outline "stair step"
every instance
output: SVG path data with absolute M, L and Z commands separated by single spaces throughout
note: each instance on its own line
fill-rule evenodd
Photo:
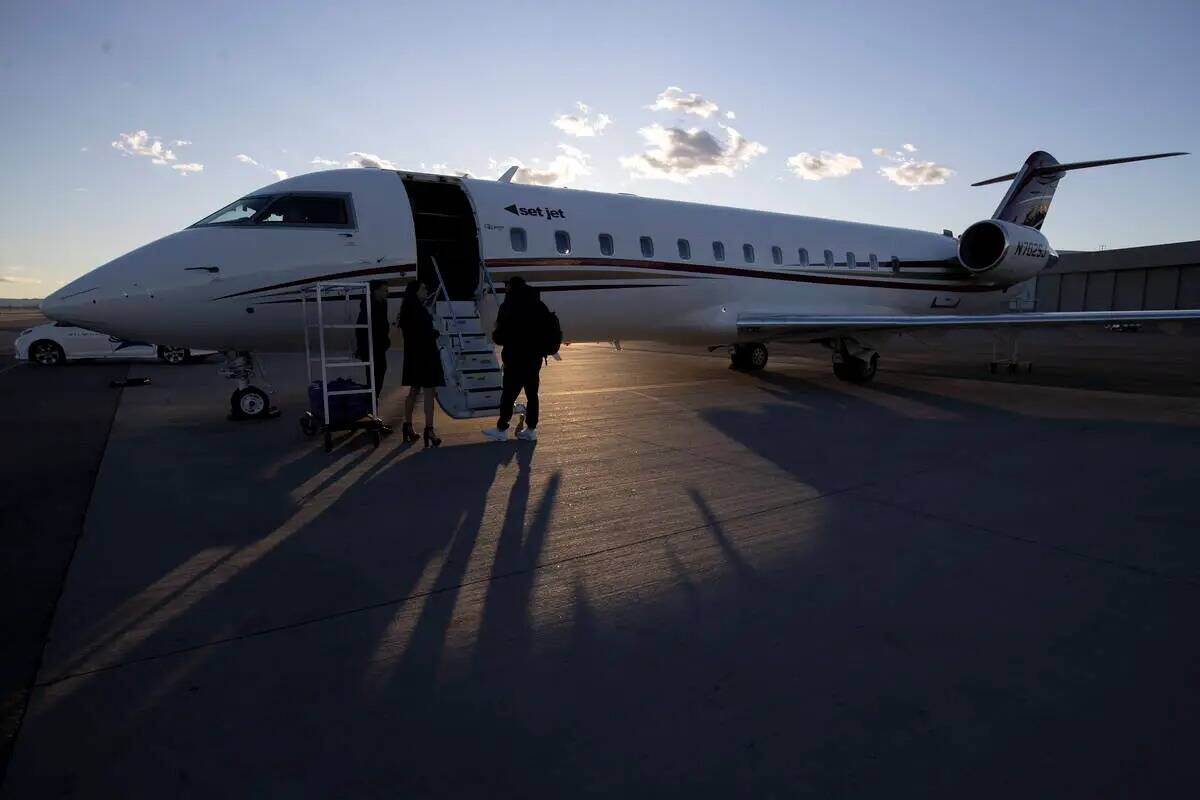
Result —
M 442 317 L 449 317 L 453 316 L 478 318 L 478 310 L 475 301 L 471 300 L 456 300 L 454 301 L 440 301 L 435 304 L 435 312 Z
M 477 334 L 482 336 L 483 332 L 481 321 L 477 318 L 460 318 L 455 319 L 449 318 L 441 318 L 439 328 L 446 333 Z
M 457 365 L 459 369 L 463 371 L 485 369 L 498 369 L 499 365 L 493 352 L 490 350 L 482 352 L 465 351 L 457 353 Z
M 498 408 L 501 398 L 501 390 L 498 388 L 485 390 L 467 392 L 467 405 L 468 409 L 473 410 L 487 408 Z
M 502 384 L 502 374 L 498 370 L 493 372 L 480 372 L 466 373 L 461 375 L 461 385 L 470 392 L 476 392 L 482 390 L 492 390 L 499 389 Z

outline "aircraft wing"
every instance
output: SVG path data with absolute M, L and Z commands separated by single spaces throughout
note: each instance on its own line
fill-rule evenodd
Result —
M 1200 321 L 1200 309 L 1179 310 L 1044 312 L 1026 312 L 972 315 L 947 314 L 887 315 L 829 315 L 766 313 L 745 313 L 738 317 L 738 331 L 741 336 L 757 336 L 762 339 L 800 338 L 812 341 L 837 336 L 850 336 L 856 333 L 954 329 L 1018 329 L 1028 327 L 1052 327 L 1087 324 L 1190 322 Z

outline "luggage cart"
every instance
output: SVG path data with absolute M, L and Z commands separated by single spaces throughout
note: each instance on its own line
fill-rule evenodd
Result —
M 366 282 L 319 282 L 302 290 L 302 308 L 309 387 L 310 409 L 300 418 L 300 427 L 307 437 L 324 433 L 324 448 L 327 453 L 332 450 L 333 432 L 363 430 L 368 432 L 375 446 L 380 445 L 386 426 L 378 416 L 373 365 L 375 356 L 372 330 L 372 305 L 370 301 L 370 285 Z M 363 330 L 367 330 L 368 358 L 364 362 L 355 355 L 331 357 L 326 334 L 332 330 Z M 344 378 L 329 382 L 330 373 L 346 369 L 366 369 L 366 385 Z M 366 324 L 357 323 L 359 304 L 366 304 Z M 313 367 L 319 363 L 319 378 Z

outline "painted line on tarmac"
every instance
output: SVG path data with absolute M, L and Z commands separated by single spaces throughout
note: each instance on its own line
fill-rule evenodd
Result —
M 645 390 L 703 385 L 715 383 L 729 383 L 727 379 L 719 378 L 669 383 L 611 387 L 607 387 L 551 392 L 541 392 L 540 397 L 584 395 L 617 392 L 634 392 L 640 390 Z
M 0 370 L 0 375 L 4 374 L 18 367 L 25 366 L 24 362 L 17 362 Z

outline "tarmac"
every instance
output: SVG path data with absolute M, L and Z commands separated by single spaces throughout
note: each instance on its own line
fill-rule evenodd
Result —
M 537 444 L 481 442 L 479 420 L 437 420 L 444 446 L 430 451 L 389 436 L 377 450 L 360 434 L 326 454 L 294 422 L 305 406 L 303 356 L 267 360 L 283 418 L 249 425 L 226 421 L 228 386 L 209 365 L 73 365 L 53 370 L 0 363 L 0 419 L 8 448 L 0 487 L 5 641 L 3 684 L 11 756 L 0 797 L 379 797 L 750 796 L 1091 797 L 1183 795 L 1200 780 L 1200 645 L 1194 627 L 1200 604 L 1200 363 L 1196 339 L 1104 332 L 1047 338 L 1031 351 L 1033 374 L 988 376 L 984 340 L 886 353 L 876 382 L 862 387 L 835 381 L 820 350 L 777 347 L 764 374 L 731 372 L 722 353 L 573 344 L 543 371 L 543 419 Z M 404 390 L 389 383 L 383 413 L 398 422 Z M 151 377 L 146 387 L 108 389 L 116 374 Z

